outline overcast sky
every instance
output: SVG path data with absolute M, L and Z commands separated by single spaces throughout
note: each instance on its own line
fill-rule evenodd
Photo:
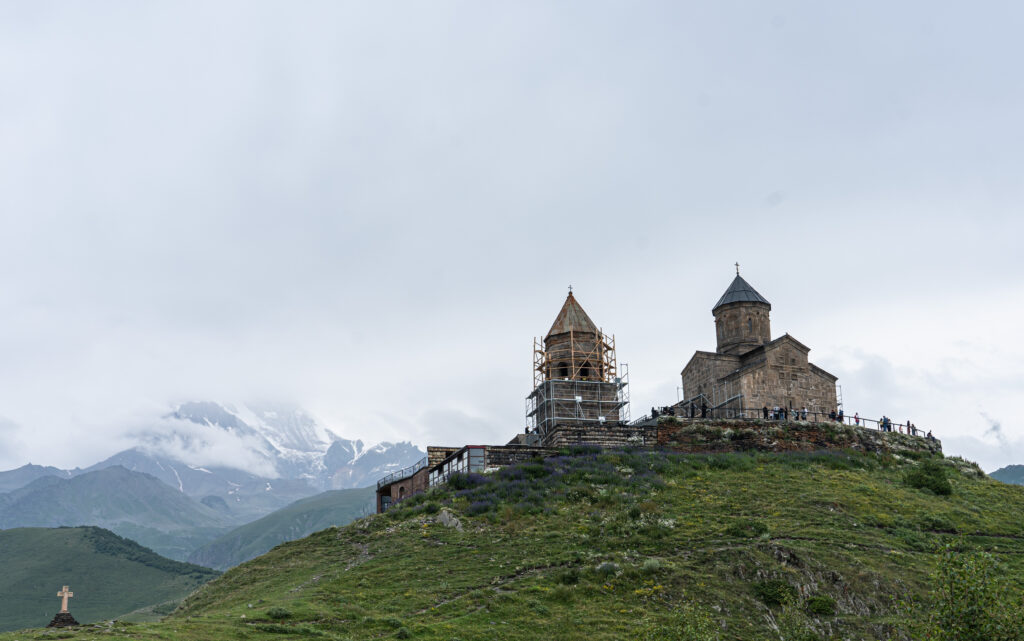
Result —
M 296 401 L 344 437 L 432 444 L 503 443 L 524 425 L 524 397 L 530 392 L 532 338 L 547 331 L 570 285 L 593 320 L 617 338 L 619 359 L 629 364 L 634 417 L 676 400 L 679 373 L 695 349 L 714 349 L 713 305 L 731 281 L 737 260 L 746 279 L 771 302 L 773 335 L 788 332 L 811 347 L 811 360 L 838 376 L 847 412 L 912 420 L 942 438 L 947 452 L 978 460 L 987 470 L 1024 460 L 1024 284 L 1024 81 L 1024 4 L 1017 2 L 481 2 L 0 2 L 0 469 L 24 464 L 89 465 L 125 446 L 124 437 L 184 399 Z

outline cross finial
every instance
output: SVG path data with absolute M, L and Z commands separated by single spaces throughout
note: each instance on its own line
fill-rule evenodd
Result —
M 739 276 L 739 263 L 737 262 L 735 263 L 736 271 L 736 275 Z
M 573 288 L 571 284 L 568 287 L 569 294 L 572 294 Z
M 69 586 L 64 585 L 60 592 L 57 593 L 57 596 L 62 597 L 62 606 L 60 612 L 63 613 L 68 613 L 68 599 L 74 596 L 73 592 L 69 592 Z

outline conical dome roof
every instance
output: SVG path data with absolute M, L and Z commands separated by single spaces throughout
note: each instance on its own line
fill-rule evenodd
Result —
M 771 307 L 770 303 L 762 296 L 748 283 L 743 278 L 737 274 L 729 287 L 713 308 L 713 312 L 722 306 L 730 303 L 743 302 L 751 302 L 762 303 Z
M 585 332 L 598 333 L 598 328 L 576 300 L 570 291 L 566 300 L 547 335 L 548 337 L 557 334 L 572 332 Z

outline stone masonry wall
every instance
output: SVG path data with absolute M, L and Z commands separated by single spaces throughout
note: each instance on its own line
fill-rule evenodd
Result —
M 505 446 L 487 446 L 485 450 L 485 463 L 488 468 L 507 466 L 537 458 L 552 456 L 559 452 L 554 448 L 519 445 L 507 445 Z
M 716 354 L 708 352 L 697 352 L 684 369 L 682 373 L 683 395 L 685 399 L 692 399 L 702 392 L 708 398 L 716 402 L 724 401 L 731 396 L 726 389 L 720 389 L 718 384 L 721 379 L 739 367 L 740 361 L 738 356 Z M 738 387 L 734 394 L 739 392 Z
M 576 445 L 595 445 L 603 448 L 654 447 L 657 443 L 657 427 L 652 425 L 648 426 L 634 426 L 618 423 L 613 424 L 593 422 L 589 423 L 557 424 L 543 436 L 543 445 L 550 448 L 558 448 Z
M 770 307 L 761 303 L 743 302 L 721 306 L 715 315 L 717 352 L 728 354 L 741 354 L 771 340 L 770 318 L 769 313 Z
M 428 462 L 427 467 L 432 468 L 441 463 L 455 452 L 459 451 L 463 447 L 427 446 Z
M 760 451 L 782 452 L 789 451 L 815 451 L 838 449 L 897 454 L 912 452 L 942 454 L 941 441 L 892 432 L 883 432 L 831 422 L 823 423 L 791 422 L 769 422 L 742 420 L 681 420 L 669 417 L 659 420 L 657 427 L 657 442 L 659 446 L 678 452 L 701 453 Z
M 765 353 L 760 365 L 742 371 L 728 378 L 736 381 L 744 396 L 743 404 L 749 408 L 771 407 L 777 406 L 793 409 L 807 408 L 812 413 L 825 414 L 837 408 L 836 401 L 835 380 L 807 360 L 807 352 L 789 341 L 779 341 L 765 349 Z

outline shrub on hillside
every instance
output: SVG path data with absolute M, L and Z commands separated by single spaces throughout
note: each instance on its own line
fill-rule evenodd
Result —
M 647 558 L 641 566 L 641 572 L 647 575 L 654 574 L 663 569 L 664 565 L 659 559 L 653 558 Z
M 604 562 L 596 567 L 595 571 L 598 576 L 604 579 L 607 579 L 615 576 L 619 570 L 619 566 L 613 562 Z
M 476 487 L 485 483 L 486 479 L 483 475 L 474 473 L 454 473 L 449 476 L 448 481 L 449 487 L 454 490 L 464 490 Z
M 836 601 L 832 597 L 825 595 L 817 595 L 807 598 L 804 604 L 805 609 L 809 614 L 821 616 L 833 616 L 836 612 Z
M 926 460 L 904 473 L 904 482 L 909 486 L 920 489 L 927 489 L 938 495 L 951 495 L 952 487 L 941 464 L 934 460 Z
M 466 513 L 471 516 L 476 516 L 487 512 L 494 508 L 494 502 L 489 500 L 479 500 L 470 504 L 466 510 Z
M 770 607 L 776 607 L 792 601 L 797 598 L 797 589 L 785 581 L 780 579 L 773 579 L 768 581 L 758 582 L 753 584 L 752 588 L 754 595 L 766 605 Z
M 290 618 L 292 614 L 289 610 L 279 607 L 273 607 L 266 611 L 266 616 L 271 619 L 278 620 Z

